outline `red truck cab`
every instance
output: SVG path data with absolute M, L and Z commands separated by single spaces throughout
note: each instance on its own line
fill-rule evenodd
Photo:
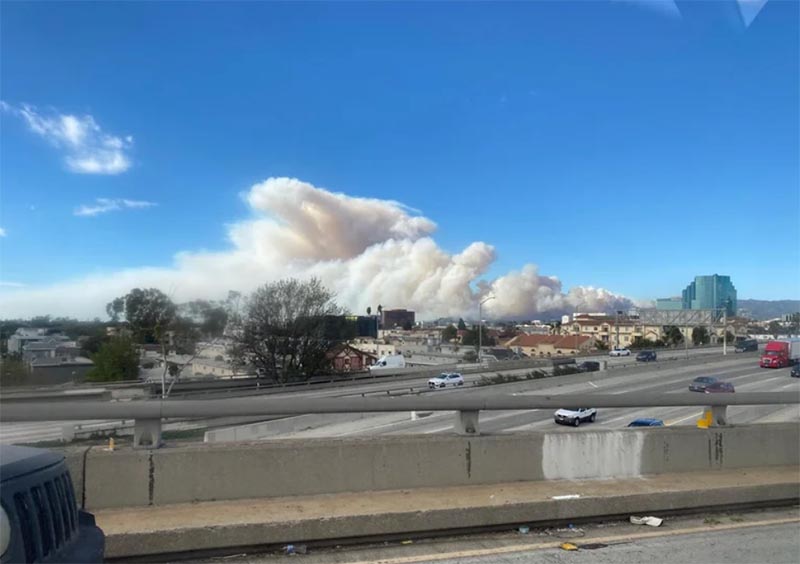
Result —
M 773 340 L 768 342 L 761 357 L 760 366 L 764 368 L 783 368 L 795 363 L 800 359 L 800 339 L 784 339 L 780 340 Z

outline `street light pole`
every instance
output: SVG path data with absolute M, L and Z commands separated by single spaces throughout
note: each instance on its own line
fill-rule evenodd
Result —
M 489 296 L 479 302 L 479 318 L 478 331 L 479 335 L 478 358 L 479 364 L 482 365 L 482 326 L 483 322 L 482 315 L 482 308 L 483 304 L 490 300 L 494 299 L 494 296 Z
M 722 316 L 723 326 L 723 355 L 727 355 L 727 307 L 723 312 L 723 318 Z

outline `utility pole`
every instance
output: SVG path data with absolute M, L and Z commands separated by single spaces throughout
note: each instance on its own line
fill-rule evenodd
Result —
M 727 355 L 727 307 L 723 312 L 723 355 Z
M 494 296 L 489 296 L 479 302 L 479 318 L 478 331 L 479 335 L 478 356 L 478 361 L 482 366 L 482 328 L 483 324 L 482 313 L 482 308 L 483 304 L 490 300 L 494 299 Z

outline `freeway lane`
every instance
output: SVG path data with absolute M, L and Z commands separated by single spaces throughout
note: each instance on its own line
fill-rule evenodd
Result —
M 513 393 L 564 393 L 595 390 L 622 393 L 640 388 L 667 391 L 672 391 L 673 381 L 688 382 L 687 377 L 724 371 L 743 366 L 757 366 L 757 353 L 721 356 L 719 349 L 702 349 L 690 352 L 692 357 L 687 363 L 683 358 L 683 351 L 662 352 L 658 363 L 638 365 L 631 357 L 609 358 L 609 365 L 616 369 L 587 374 L 579 374 L 502 386 L 476 387 L 471 386 L 484 375 L 492 376 L 498 372 L 499 367 L 481 374 L 465 375 L 466 385 L 458 390 L 427 390 L 427 378 L 404 380 L 378 380 L 345 387 L 302 390 L 269 394 L 269 398 L 292 397 L 322 398 L 373 395 L 420 393 L 475 393 L 482 394 Z M 385 414 L 369 416 L 356 422 L 330 426 L 291 436 L 345 436 L 349 435 L 448 432 L 452 429 L 452 414 L 438 414 L 412 423 L 408 414 Z M 29 443 L 48 440 L 57 440 L 62 436 L 62 424 L 97 424 L 102 422 L 80 422 L 4 423 L 0 428 L 0 443 Z M 497 412 L 482 414 L 482 432 L 496 432 L 521 428 L 549 421 L 552 414 L 533 411 L 518 412 Z M 764 418 L 777 416 L 767 407 L 761 408 Z M 625 415 L 627 410 L 608 410 L 600 418 L 608 418 L 612 411 Z M 523 375 L 531 369 L 521 369 L 502 373 Z M 794 419 L 794 412 L 785 412 L 782 417 Z M 679 412 L 683 418 L 693 412 Z M 661 378 L 662 387 L 653 385 Z M 673 380 L 665 380 L 671 373 Z M 685 389 L 678 386 L 674 390 Z M 602 420 L 596 424 L 604 425 Z
M 719 358 L 707 364 L 692 366 L 677 366 L 668 363 L 644 366 L 618 374 L 613 371 L 576 375 L 495 386 L 430 391 L 439 394 L 486 394 L 511 393 L 520 394 L 625 393 L 633 391 L 662 392 L 667 393 L 685 391 L 693 378 L 700 375 L 715 375 L 733 383 L 740 391 L 780 391 L 800 395 L 800 380 L 789 378 L 789 369 L 771 370 L 758 368 L 754 357 L 736 356 Z M 577 429 L 555 426 L 550 410 L 524 410 L 489 412 L 482 413 L 480 419 L 481 433 L 489 433 L 542 429 L 571 432 L 597 428 L 623 428 L 633 419 L 640 417 L 654 417 L 663 419 L 667 424 L 694 425 L 701 411 L 695 407 L 632 409 L 617 408 L 600 410 L 595 424 L 585 424 Z M 437 413 L 415 420 L 404 414 L 388 414 L 335 424 L 281 437 L 291 438 L 451 432 L 454 414 L 450 413 Z M 800 421 L 800 406 L 735 406 L 728 409 L 729 420 L 733 423 L 749 423 L 763 420 L 776 421 Z

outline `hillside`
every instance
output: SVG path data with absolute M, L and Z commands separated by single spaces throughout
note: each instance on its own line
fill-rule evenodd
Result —
M 749 313 L 749 317 L 759 320 L 773 319 L 788 314 L 796 312 L 800 312 L 800 300 L 761 300 L 739 299 L 737 305 L 740 310 L 747 310 Z

